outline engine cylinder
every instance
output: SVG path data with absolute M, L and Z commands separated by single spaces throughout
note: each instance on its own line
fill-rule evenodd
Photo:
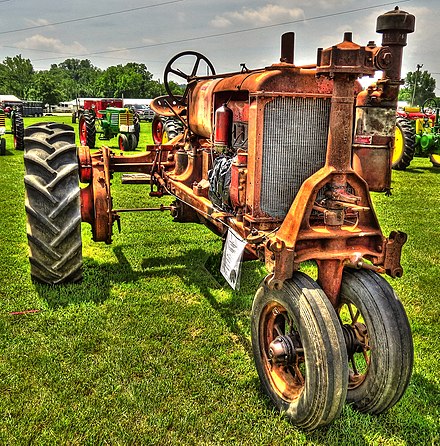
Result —
M 214 144 L 216 151 L 224 152 L 231 147 L 232 128 L 233 114 L 232 110 L 225 104 L 224 104 L 215 111 L 215 129 Z

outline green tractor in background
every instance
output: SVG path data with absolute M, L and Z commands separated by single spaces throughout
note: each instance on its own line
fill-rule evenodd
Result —
M 436 99 L 430 98 L 424 102 L 423 107 L 406 107 L 398 112 L 396 123 L 395 145 L 392 158 L 392 168 L 396 170 L 403 170 L 408 167 L 414 156 L 429 156 L 431 162 L 434 167 L 440 167 L 440 123 L 439 119 L 440 109 L 440 105 Z
M 113 106 L 108 106 L 110 102 L 114 104 L 115 100 L 103 99 L 93 101 L 85 101 L 84 110 L 79 121 L 79 136 L 81 145 L 91 148 L 95 148 L 96 138 L 96 134 L 99 134 L 99 139 L 104 140 L 109 140 L 117 136 L 119 149 L 123 151 L 131 150 L 135 150 L 138 145 L 140 133 L 140 122 L 139 117 L 135 111 L 128 108 Z
M 3 137 L 3 135 L 8 134 L 14 134 L 14 148 L 17 150 L 24 150 L 24 124 L 23 117 L 21 112 L 18 108 L 12 109 L 10 113 L 11 125 L 11 130 L 6 130 L 6 112 L 0 108 L 0 156 L 4 156 L 6 153 L 6 141 Z

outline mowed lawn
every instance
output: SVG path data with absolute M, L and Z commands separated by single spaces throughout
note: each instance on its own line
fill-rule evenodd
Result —
M 406 172 L 393 172 L 393 196 L 374 194 L 374 202 L 384 233 L 397 229 L 408 233 L 409 239 L 403 250 L 404 277 L 391 282 L 405 305 L 413 332 L 415 349 L 415 364 L 411 383 L 402 400 L 388 412 L 379 416 L 362 415 L 346 405 L 341 415 L 331 426 L 312 432 L 304 432 L 291 425 L 273 407 L 261 391 L 251 352 L 249 316 L 254 293 L 266 270 L 258 261 L 244 264 L 241 291 L 230 290 L 218 272 L 222 246 L 218 238 L 202 225 L 173 223 L 168 212 L 122 214 L 122 233 L 115 232 L 112 245 L 92 242 L 90 226 L 83 224 L 84 279 L 81 284 L 53 287 L 35 284 L 30 281 L 24 211 L 23 153 L 12 149 L 12 137 L 7 135 L 7 155 L 0 158 L 0 260 L 0 445 L 362 445 L 440 445 L 440 293 L 438 285 L 440 272 L 440 169 L 433 169 L 428 159 L 416 158 Z M 121 185 L 120 174 L 113 181 L 114 208 L 155 206 L 171 202 L 170 196 L 161 200 L 148 197 L 149 185 Z M 150 124 L 142 123 L 142 136 L 138 151 L 150 141 Z M 43 118 L 69 123 L 70 117 Z M 116 148 L 115 140 L 101 143 Z M 29 124 L 40 119 L 25 119 L 25 126 Z

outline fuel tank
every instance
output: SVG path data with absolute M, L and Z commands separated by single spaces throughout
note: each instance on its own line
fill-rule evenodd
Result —
M 211 138 L 214 133 L 214 112 L 225 103 L 234 110 L 234 120 L 241 120 L 242 116 L 237 119 L 236 115 L 242 113 L 246 118 L 246 113 L 244 104 L 249 104 L 249 99 L 254 95 L 267 93 L 272 96 L 277 93 L 284 96 L 289 95 L 303 97 L 319 97 L 331 95 L 332 89 L 332 81 L 322 77 L 317 78 L 315 69 L 296 67 L 290 64 L 281 63 L 259 70 L 229 75 L 222 78 L 199 80 L 191 90 L 188 100 L 188 120 L 190 128 L 194 133 L 202 137 Z M 230 105 L 235 102 L 241 102 L 244 106 L 238 108 Z

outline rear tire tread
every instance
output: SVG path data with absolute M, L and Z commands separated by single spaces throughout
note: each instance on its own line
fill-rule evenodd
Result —
M 78 281 L 82 278 L 81 223 L 78 165 L 75 142 L 75 136 L 72 127 L 55 123 L 48 123 L 43 125 L 27 127 L 26 132 L 24 161 L 26 171 L 25 175 L 27 230 L 30 253 L 31 275 L 36 281 L 52 284 Z
M 410 164 L 414 156 L 415 152 L 415 133 L 413 124 L 410 120 L 400 117 L 396 118 L 396 126 L 400 128 L 403 140 L 403 152 L 399 160 L 392 164 L 392 169 L 397 170 L 405 170 Z

